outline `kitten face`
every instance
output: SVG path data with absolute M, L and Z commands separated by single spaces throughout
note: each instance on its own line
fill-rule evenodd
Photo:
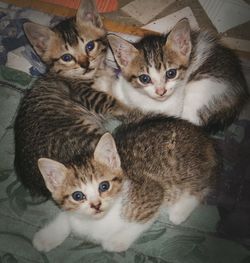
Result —
M 173 94 L 176 88 L 179 84 L 183 78 L 183 72 L 180 67 L 177 63 L 168 61 L 167 56 L 163 55 L 161 61 L 157 61 L 157 58 L 152 53 L 147 61 L 143 52 L 139 52 L 138 56 L 132 61 L 130 66 L 124 73 L 125 77 L 137 91 L 159 101 L 164 101 Z M 149 51 L 154 53 L 154 50 Z
M 164 101 L 175 92 L 176 88 L 180 85 L 185 75 L 186 69 L 188 65 L 191 49 L 190 32 L 190 28 L 187 20 L 181 20 L 167 36 L 152 36 L 143 38 L 141 41 L 135 44 L 130 43 L 114 35 L 109 35 L 108 38 L 110 45 L 116 60 L 121 69 L 123 75 L 137 91 L 159 101 Z
M 65 210 L 74 212 L 80 215 L 86 216 L 97 219 L 105 215 L 117 198 L 121 190 L 123 183 L 123 175 L 120 165 L 120 161 L 114 141 L 111 135 L 107 133 L 102 136 L 95 150 L 94 158 L 85 165 L 81 167 L 73 166 L 67 167 L 56 161 L 45 158 L 40 158 L 38 161 L 38 166 L 44 179 L 46 185 L 52 194 L 53 199 Z
M 106 54 L 107 47 L 105 37 L 106 33 L 102 26 L 101 20 L 92 1 L 85 1 L 81 1 L 81 5 L 75 18 L 71 18 L 63 21 L 53 28 L 51 30 L 50 28 L 33 23 L 25 23 L 24 28 L 26 35 L 37 53 L 46 64 L 48 67 L 49 71 L 65 77 L 87 79 L 93 78 L 97 69 L 102 65 Z
M 67 178 L 64 183 L 66 187 L 62 187 L 59 191 L 54 193 L 54 197 L 56 200 L 64 210 L 73 211 L 77 212 L 78 214 L 87 216 L 95 218 L 99 218 L 103 216 L 107 212 L 114 202 L 121 189 L 122 184 L 122 180 L 121 173 L 113 172 L 109 170 L 104 166 L 94 163 L 94 171 L 92 168 L 86 169 L 87 168 L 81 169 L 74 168 L 68 170 Z M 76 173 L 79 178 L 78 180 L 75 180 Z

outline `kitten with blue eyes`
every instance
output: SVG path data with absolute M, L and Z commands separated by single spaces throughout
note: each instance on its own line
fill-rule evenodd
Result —
M 107 46 L 106 33 L 102 25 L 102 21 L 97 12 L 93 12 L 93 4 L 89 1 L 83 1 L 75 17 L 69 18 L 61 22 L 52 28 L 34 23 L 28 22 L 24 24 L 24 31 L 33 48 L 47 67 L 49 73 L 68 78 L 91 79 L 97 74 L 97 71 L 104 68 L 104 58 L 105 60 Z
M 116 147 L 115 142 L 110 133 L 105 133 L 98 142 L 92 157 L 85 162 L 84 159 L 78 162 L 64 165 L 60 162 L 46 158 L 40 158 L 38 161 L 38 166 L 44 179 L 46 186 L 51 193 L 54 201 L 59 205 L 62 210 L 55 219 L 36 233 L 33 239 L 33 245 L 37 250 L 47 252 L 61 244 L 71 233 L 77 236 L 88 240 L 94 243 L 101 244 L 104 250 L 119 252 L 126 250 L 139 236 L 144 231 L 149 228 L 159 211 L 163 196 L 163 191 L 159 184 L 153 181 L 144 181 L 145 185 L 131 181 L 125 177 L 121 167 L 121 162 Z M 149 195 L 143 194 L 151 188 Z
M 129 117 L 135 121 L 128 121 L 117 128 L 112 135 L 108 132 L 102 135 L 97 143 L 93 153 L 87 160 L 81 156 L 70 163 L 62 163 L 49 158 L 39 158 L 38 165 L 47 188 L 51 193 L 52 197 L 62 210 L 56 218 L 36 233 L 33 240 L 33 245 L 40 251 L 48 251 L 60 245 L 71 233 L 82 238 L 101 245 L 104 250 L 118 252 L 127 250 L 139 237 L 143 232 L 147 230 L 158 217 L 162 209 L 167 209 L 170 221 L 177 225 L 184 222 L 195 208 L 202 202 L 212 188 L 220 169 L 220 163 L 214 143 L 201 129 L 185 121 L 160 115 L 139 116 L 135 112 Z
M 249 98 L 246 82 L 242 72 L 239 60 L 233 52 L 222 45 L 216 37 L 207 32 L 195 32 L 191 31 L 189 23 L 187 19 L 182 19 L 175 26 L 168 34 L 160 36 L 149 36 L 145 37 L 136 43 L 131 43 L 115 35 L 109 35 L 108 39 L 116 61 L 121 70 L 121 75 L 116 86 L 109 87 L 105 90 L 123 102 L 131 107 L 137 107 L 146 112 L 151 111 L 163 113 L 168 115 L 177 116 L 187 120 L 197 125 L 203 126 L 208 132 L 215 132 L 231 124 Z

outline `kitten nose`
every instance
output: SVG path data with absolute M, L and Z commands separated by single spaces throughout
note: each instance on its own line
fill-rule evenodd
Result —
M 162 88 L 156 88 L 156 94 L 162 96 L 166 93 L 166 89 Z
M 80 63 L 79 63 L 82 68 L 88 68 L 90 63 L 89 64 L 89 60 L 87 59 L 83 60 L 81 60 Z
M 96 203 L 92 203 L 91 202 L 90 207 L 95 209 L 98 210 L 100 209 L 101 203 L 100 201 Z

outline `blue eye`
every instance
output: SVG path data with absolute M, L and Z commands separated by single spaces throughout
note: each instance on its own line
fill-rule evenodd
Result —
M 104 181 L 100 183 L 99 186 L 99 190 L 100 192 L 104 192 L 108 190 L 110 187 L 110 185 L 108 181 Z
M 64 54 L 61 58 L 63 61 L 68 62 L 72 61 L 73 60 L 73 56 L 70 54 Z
M 77 191 L 72 194 L 72 198 L 76 201 L 80 201 L 86 199 L 86 197 L 81 191 Z
M 139 76 L 139 79 L 141 83 L 146 84 L 150 83 L 151 81 L 151 79 L 149 75 L 143 74 Z
M 166 78 L 171 79 L 175 77 L 177 73 L 177 70 L 175 69 L 171 69 L 167 71 L 166 74 Z
M 94 49 L 95 45 L 96 44 L 92 41 L 91 41 L 87 43 L 86 47 L 86 51 L 88 52 Z

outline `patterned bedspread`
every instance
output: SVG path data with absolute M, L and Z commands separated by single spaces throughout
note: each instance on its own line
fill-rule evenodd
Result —
M 159 219 L 128 251 L 121 253 L 110 253 L 103 251 L 101 247 L 83 241 L 71 236 L 59 247 L 46 254 L 40 253 L 33 248 L 31 241 L 34 233 L 58 212 L 58 208 L 50 201 L 46 202 L 42 200 L 32 200 L 29 195 L 17 180 L 13 168 L 14 151 L 13 142 L 13 123 L 17 107 L 24 90 L 30 87 L 37 75 L 44 73 L 45 68 L 31 48 L 23 34 L 22 25 L 25 21 L 30 20 L 48 25 L 56 22 L 61 18 L 53 17 L 37 12 L 9 6 L 0 2 L 0 139 L 0 262 L 84 262 L 89 263 L 93 262 L 114 263 L 136 262 L 141 263 L 145 262 L 160 263 L 167 262 L 204 263 L 208 262 L 215 263 L 245 263 L 250 262 L 250 128 L 250 118 L 249 107 L 245 109 L 239 118 L 224 132 L 215 136 L 222 151 L 225 167 L 220 182 L 219 189 L 208 199 L 206 204 L 201 205 L 183 225 L 175 226 L 170 223 L 164 210 Z

